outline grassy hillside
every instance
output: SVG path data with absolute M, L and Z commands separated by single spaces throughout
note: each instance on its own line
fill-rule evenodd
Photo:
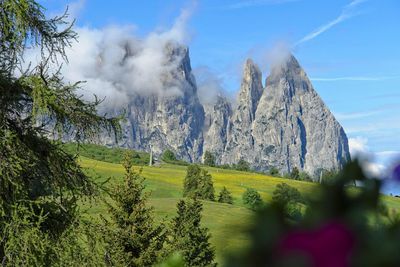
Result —
M 82 144 L 79 146 L 75 143 L 67 143 L 63 144 L 63 148 L 68 152 L 73 155 L 78 154 L 81 156 L 101 161 L 112 163 L 118 163 L 118 164 L 122 161 L 124 153 L 127 150 L 123 148 L 109 148 L 104 146 L 92 144 Z M 149 163 L 150 157 L 148 153 L 142 152 L 138 152 L 134 151 L 133 163 L 137 165 L 145 165 Z
M 253 212 L 245 207 L 242 202 L 241 195 L 248 187 L 258 190 L 265 201 L 270 201 L 273 192 L 277 184 L 284 182 L 299 189 L 303 193 L 308 193 L 317 188 L 317 184 L 313 183 L 273 177 L 260 174 L 208 167 L 204 167 L 209 171 L 213 178 L 216 195 L 224 185 L 231 191 L 234 198 L 234 204 L 232 205 L 214 202 L 204 201 L 203 221 L 204 225 L 210 229 L 212 236 L 211 242 L 216 247 L 218 258 L 225 252 L 230 250 L 245 247 L 247 240 L 245 233 L 246 226 L 250 223 Z M 161 221 L 170 218 L 175 215 L 176 209 L 176 203 L 182 196 L 183 180 L 186 173 L 186 167 L 182 166 L 167 164 L 151 167 L 145 166 L 141 167 L 137 166 L 136 170 L 142 169 L 142 174 L 146 179 L 147 190 L 151 192 L 150 203 L 155 209 L 157 219 Z M 119 164 L 95 160 L 84 157 L 80 157 L 80 163 L 85 169 L 89 175 L 93 177 L 99 182 L 103 182 L 110 178 L 107 184 L 108 187 L 121 182 L 124 172 L 122 166 Z M 106 208 L 102 200 L 92 204 L 88 210 L 89 214 L 95 218 L 100 214 L 105 214 Z M 400 208 L 400 199 L 386 196 L 383 196 L 388 207 L 394 209 Z

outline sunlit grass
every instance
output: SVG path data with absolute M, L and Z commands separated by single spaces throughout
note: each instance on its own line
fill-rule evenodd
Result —
M 209 228 L 212 235 L 211 242 L 216 247 L 219 260 L 226 251 L 242 248 L 247 244 L 248 240 L 245 234 L 245 230 L 251 221 L 252 211 L 244 207 L 241 197 L 244 191 L 248 188 L 254 188 L 260 193 L 264 201 L 269 202 L 275 189 L 276 185 L 283 182 L 298 189 L 301 193 L 306 194 L 310 193 L 317 188 L 317 184 L 309 182 L 298 181 L 282 178 L 273 177 L 261 174 L 216 168 L 205 167 L 212 176 L 217 196 L 224 185 L 232 194 L 234 198 L 233 205 L 217 203 L 217 202 L 204 201 L 203 221 L 203 225 Z M 153 206 L 156 214 L 157 220 L 166 222 L 175 215 L 177 202 L 182 196 L 183 183 L 186 172 L 186 167 L 176 165 L 164 164 L 159 166 L 154 166 L 134 167 L 137 171 L 141 170 L 143 175 L 146 179 L 146 190 L 151 191 L 149 204 Z M 116 184 L 121 182 L 124 174 L 123 167 L 119 164 L 109 163 L 81 157 L 80 162 L 90 176 L 94 177 L 97 182 L 103 182 L 109 180 L 106 186 L 111 187 Z M 89 214 L 94 217 L 100 214 L 106 214 L 106 206 L 103 201 L 98 201 L 90 206 L 89 210 Z M 383 196 L 384 201 L 390 209 L 399 209 L 400 205 L 400 199 L 387 196 Z

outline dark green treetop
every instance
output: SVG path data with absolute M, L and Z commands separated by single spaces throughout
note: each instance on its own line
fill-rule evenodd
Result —
M 231 192 L 224 186 L 220 192 L 220 193 L 218 197 L 218 202 L 223 203 L 233 204 L 233 198 Z
M 212 167 L 215 167 L 216 163 L 215 162 L 215 158 L 214 153 L 213 155 L 210 151 L 206 151 L 204 154 L 204 165 Z

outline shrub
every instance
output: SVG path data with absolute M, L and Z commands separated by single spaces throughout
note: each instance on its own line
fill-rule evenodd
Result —
M 310 175 L 306 172 L 300 172 L 299 175 L 299 180 L 304 181 L 313 181 Z
M 263 202 L 260 195 L 255 189 L 249 188 L 243 193 L 242 200 L 243 198 L 243 203 L 250 208 L 255 210 L 260 208 L 262 206 Z
M 301 210 L 298 203 L 290 203 L 286 205 L 284 209 L 284 215 L 288 218 L 295 221 L 299 221 L 302 219 L 302 215 Z
M 166 162 L 172 162 L 177 160 L 175 154 L 170 150 L 166 150 L 162 155 L 161 159 Z
M 233 204 L 233 198 L 230 191 L 224 186 L 221 191 L 218 197 L 218 202 L 223 203 Z
M 269 170 L 268 174 L 275 177 L 279 177 L 280 175 L 280 174 L 279 170 L 275 167 L 271 167 Z
M 298 168 L 296 167 L 294 167 L 290 173 L 290 178 L 296 180 L 298 180 L 300 176 L 300 173 Z
M 296 188 L 292 187 L 285 183 L 281 183 L 276 186 L 276 188 L 273 193 L 272 200 L 282 205 L 286 205 L 290 203 L 304 202 L 301 194 Z
M 204 165 L 211 166 L 209 167 L 214 167 L 216 165 L 215 162 L 215 157 L 211 152 L 207 151 L 206 151 L 204 155 Z
M 236 170 L 243 171 L 248 171 L 250 170 L 250 166 L 249 163 L 242 159 L 236 164 L 235 168 L 236 166 Z
M 225 164 L 218 166 L 223 169 L 232 169 L 232 166 L 228 164 Z
M 335 183 L 333 182 L 337 179 L 338 173 L 339 172 L 332 170 L 323 170 L 321 176 L 321 183 L 330 184 Z

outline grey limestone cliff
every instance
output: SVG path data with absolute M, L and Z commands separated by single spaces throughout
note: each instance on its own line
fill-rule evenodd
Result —
M 228 132 L 227 134 L 229 120 L 232 114 L 232 109 L 231 104 L 226 98 L 222 96 L 218 96 L 215 103 L 211 103 L 204 106 L 205 113 L 204 132 L 204 141 L 203 152 L 208 151 L 212 153 L 216 156 L 216 163 L 219 164 L 221 163 L 221 157 L 224 155 L 227 142 Z
M 169 60 L 178 62 L 178 67 L 165 74 L 164 86 L 177 88 L 179 93 L 171 94 L 135 95 L 126 108 L 127 118 L 123 125 L 123 138 L 116 144 L 109 138 L 103 136 L 99 142 L 112 146 L 117 145 L 147 151 L 151 149 L 157 157 L 167 149 L 173 150 L 178 158 L 192 162 L 200 162 L 205 151 L 214 153 L 219 164 L 235 164 L 241 159 L 247 160 L 254 169 L 265 171 L 274 166 L 284 173 L 289 172 L 294 166 L 315 175 L 322 169 L 340 169 L 350 157 L 347 138 L 345 132 L 318 95 L 304 71 L 292 54 L 278 64 L 274 65 L 264 87 L 262 83 L 262 73 L 252 60 L 247 60 L 244 66 L 242 81 L 236 104 L 232 105 L 224 96 L 218 96 L 212 104 L 201 105 L 197 93 L 196 82 L 191 70 L 188 48 L 176 45 L 170 45 L 165 48 Z
M 343 129 L 328 109 L 316 92 L 306 74 L 291 54 L 287 60 L 273 67 L 272 71 L 266 82 L 266 86 L 257 108 L 255 120 L 252 127 L 257 157 L 251 160 L 256 167 L 263 169 L 274 166 L 285 172 L 290 171 L 293 167 L 297 167 L 315 175 L 321 169 L 340 169 L 349 158 L 348 141 Z
M 262 80 L 262 74 L 258 67 L 254 64 L 252 60 L 248 59 L 245 63 L 241 85 L 237 100 L 236 106 L 228 126 L 228 130 L 227 143 L 223 154 L 219 155 L 222 159 L 222 163 L 236 163 L 241 159 L 248 160 L 248 157 L 253 158 L 257 156 L 254 152 L 254 141 L 252 131 L 253 131 L 252 126 L 255 119 L 256 110 L 263 91 Z

